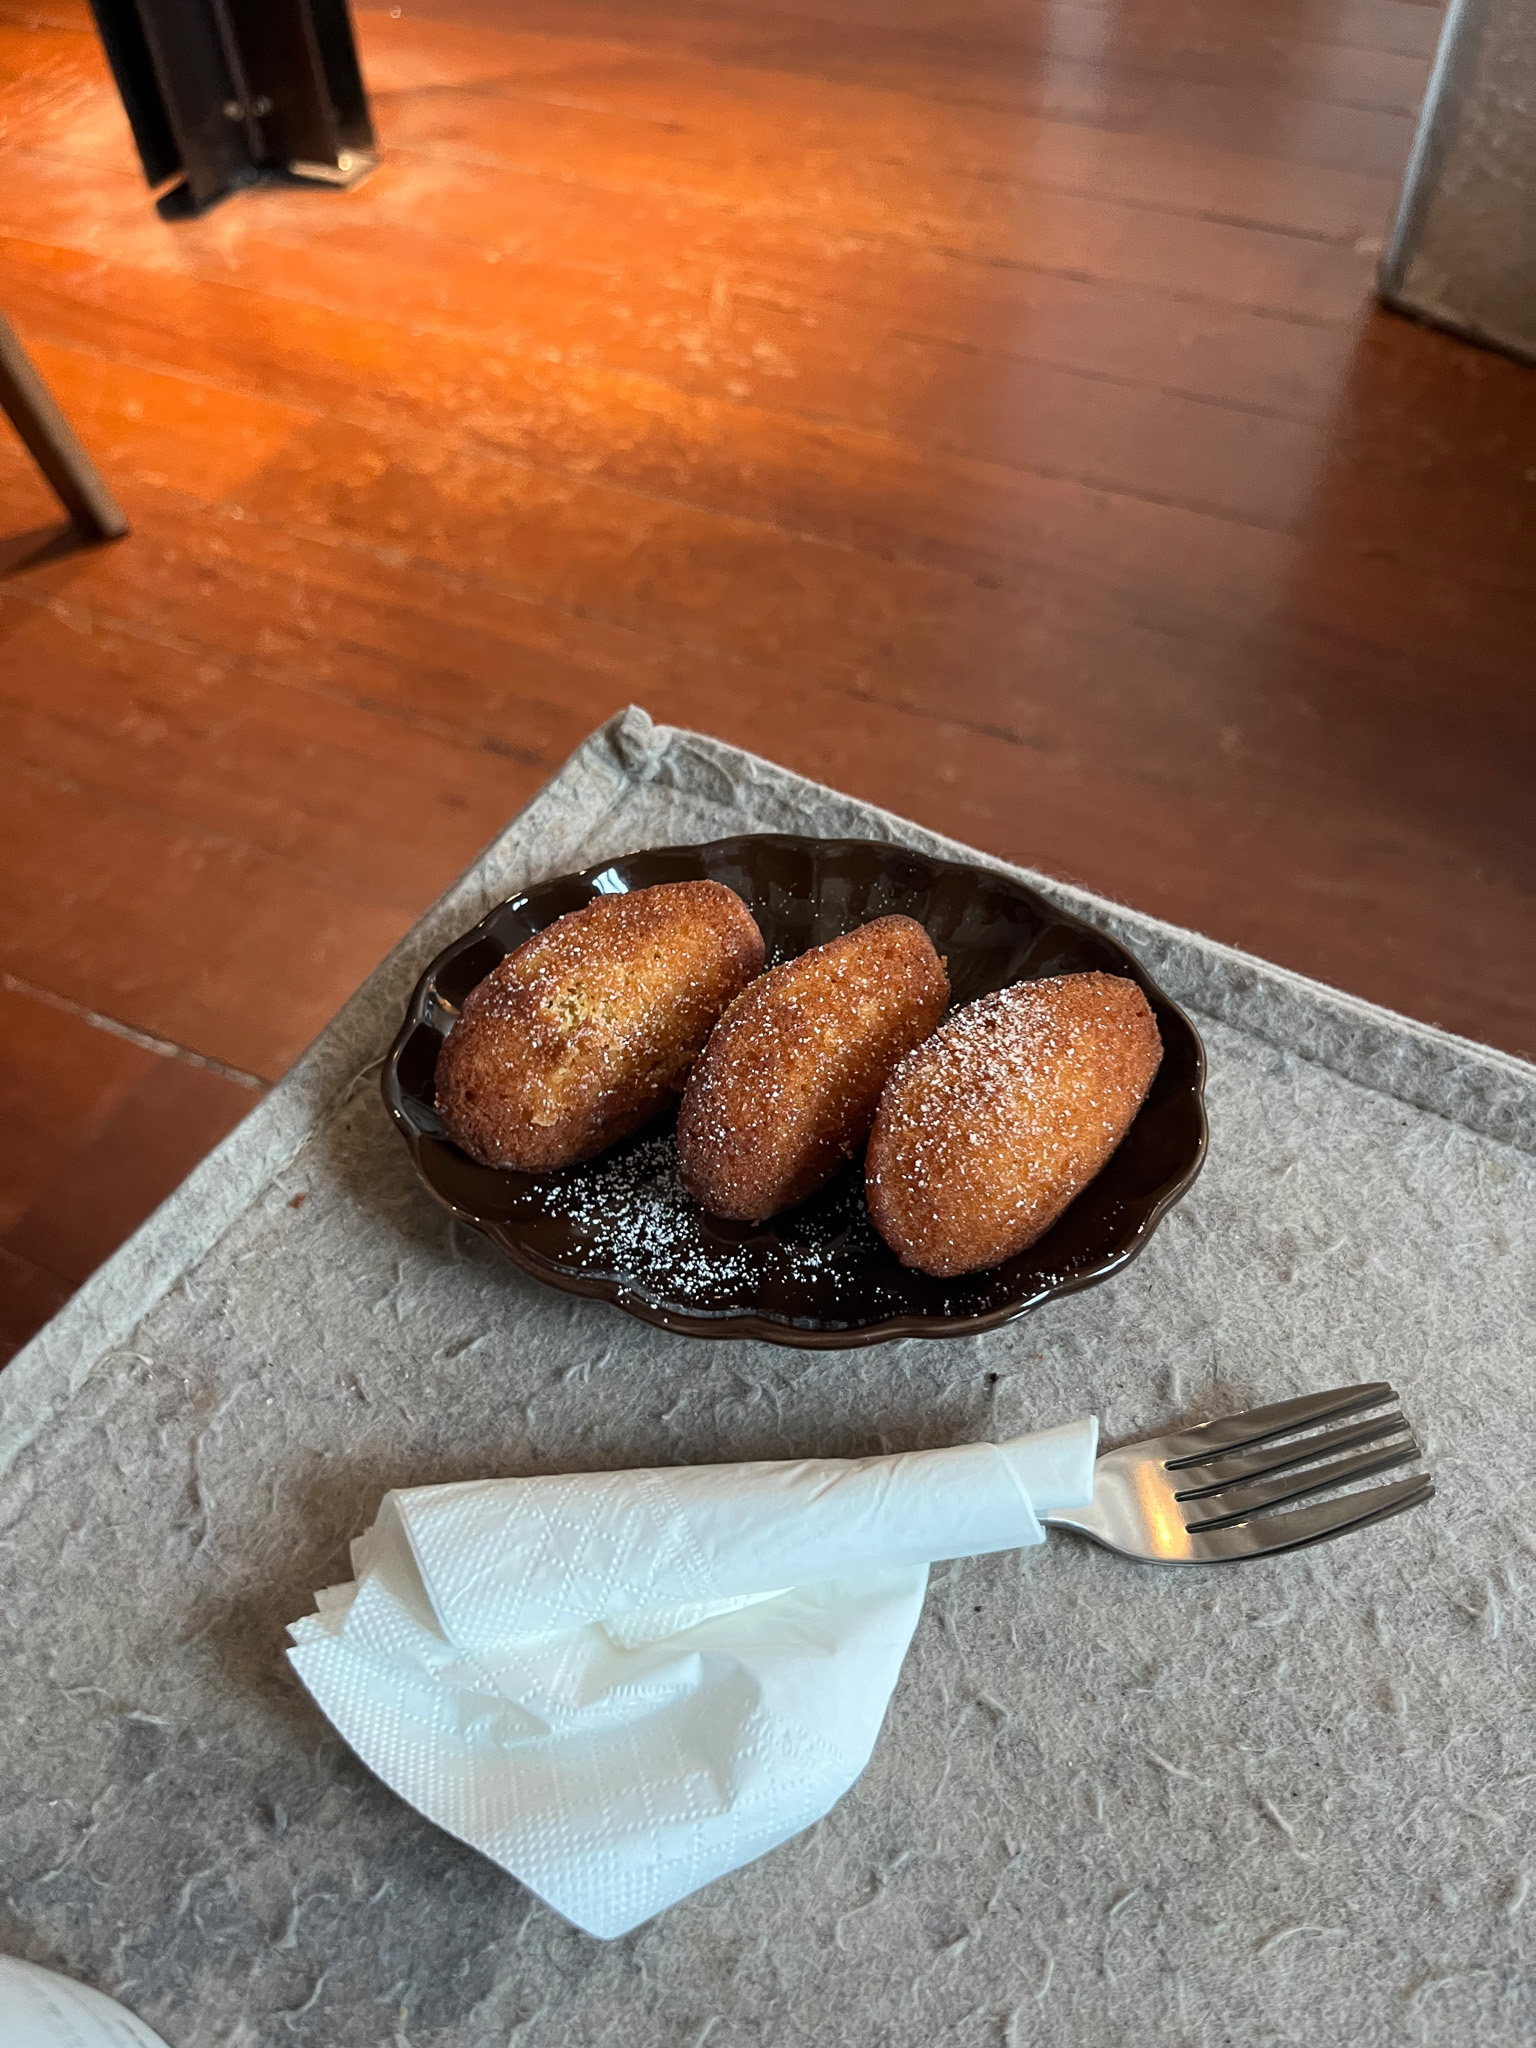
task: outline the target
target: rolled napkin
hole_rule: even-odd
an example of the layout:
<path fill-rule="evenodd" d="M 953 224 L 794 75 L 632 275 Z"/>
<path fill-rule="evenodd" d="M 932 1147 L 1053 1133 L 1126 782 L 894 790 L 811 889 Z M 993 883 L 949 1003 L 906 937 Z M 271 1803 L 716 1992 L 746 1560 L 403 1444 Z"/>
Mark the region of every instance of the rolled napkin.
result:
<path fill-rule="evenodd" d="M 856 1460 L 805 1460 L 468 1482 L 387 1493 L 374 1526 L 351 1546 L 355 1581 L 316 1594 L 317 1613 L 292 1624 L 290 1660 L 316 1703 L 362 1760 L 412 1807 L 488 1856 L 587 1933 L 610 1938 L 785 1841 L 829 1810 L 867 1764 L 922 1605 L 929 1563 L 1042 1543 L 1041 1514 L 1090 1500 L 1098 1424 L 1088 1418 L 1011 1441 Z"/>

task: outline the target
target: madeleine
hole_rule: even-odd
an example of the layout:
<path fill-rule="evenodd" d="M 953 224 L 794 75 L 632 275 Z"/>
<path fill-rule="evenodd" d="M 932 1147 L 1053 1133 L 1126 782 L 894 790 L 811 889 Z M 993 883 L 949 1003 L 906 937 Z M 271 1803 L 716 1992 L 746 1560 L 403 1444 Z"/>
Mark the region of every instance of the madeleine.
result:
<path fill-rule="evenodd" d="M 1136 982 L 1099 972 L 1019 983 L 967 1006 L 899 1064 L 881 1097 L 866 1161 L 866 1199 L 879 1232 L 903 1264 L 940 1278 L 996 1266 L 1034 1243 L 1099 1172 L 1121 1142 L 1145 1099 L 1163 1054 L 1151 1008 Z"/>
<path fill-rule="evenodd" d="M 886 916 L 811 950 L 763 975 L 731 1003 L 689 1079 L 678 1121 L 678 1157 L 684 1185 L 705 1210 L 725 1218 L 757 1222 L 808 1198 L 864 1146 L 882 1089 L 900 1058 L 934 1029 L 948 1004 L 949 989 L 943 964 L 922 926 L 906 916 Z"/>
<path fill-rule="evenodd" d="M 535 934 L 471 991 L 439 1055 L 435 1102 L 451 1135 L 472 1158 L 485 1165 L 543 1172 L 591 1158 L 641 1128 L 678 1092 L 723 1010 L 760 970 L 765 952 L 761 934 L 741 898 L 720 883 L 701 879 L 599 897 Z"/>

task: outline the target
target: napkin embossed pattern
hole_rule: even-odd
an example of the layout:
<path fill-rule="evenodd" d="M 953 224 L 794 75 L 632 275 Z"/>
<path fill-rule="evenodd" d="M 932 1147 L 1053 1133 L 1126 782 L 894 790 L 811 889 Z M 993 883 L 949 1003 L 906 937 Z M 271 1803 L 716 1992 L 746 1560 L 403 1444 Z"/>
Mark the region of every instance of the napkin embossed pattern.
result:
<path fill-rule="evenodd" d="M 1089 1501 L 1098 1426 L 1089 1418 L 1012 1441 L 857 1460 L 807 1460 L 473 1482 L 389 1492 L 372 1529 L 353 1545 L 354 1582 L 317 1595 L 317 1613 L 292 1625 L 291 1661 L 323 1712 L 373 1771 L 419 1811 L 502 1866 L 589 1934 L 615 1936 L 808 1827 L 846 1791 L 867 1764 L 921 1609 L 930 1563 L 1041 1543 L 1040 1513 Z"/>

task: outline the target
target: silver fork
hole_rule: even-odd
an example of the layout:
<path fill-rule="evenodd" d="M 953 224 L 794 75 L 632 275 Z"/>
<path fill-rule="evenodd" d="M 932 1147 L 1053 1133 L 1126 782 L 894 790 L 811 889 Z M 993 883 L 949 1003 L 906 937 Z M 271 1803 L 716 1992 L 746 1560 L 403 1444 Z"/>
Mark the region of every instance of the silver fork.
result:
<path fill-rule="evenodd" d="M 1377 1381 L 1261 1408 L 1107 1452 L 1095 1464 L 1093 1500 L 1085 1508 L 1049 1511 L 1042 1520 L 1079 1531 L 1109 1549 L 1139 1560 L 1170 1565 L 1221 1563 L 1272 1555 L 1335 1537 L 1386 1519 L 1430 1499 L 1435 1489 L 1425 1473 L 1349 1493 L 1307 1508 L 1276 1513 L 1297 1499 L 1416 1460 L 1420 1449 L 1400 1411 L 1320 1428 L 1325 1422 L 1397 1401 L 1392 1386 Z"/>

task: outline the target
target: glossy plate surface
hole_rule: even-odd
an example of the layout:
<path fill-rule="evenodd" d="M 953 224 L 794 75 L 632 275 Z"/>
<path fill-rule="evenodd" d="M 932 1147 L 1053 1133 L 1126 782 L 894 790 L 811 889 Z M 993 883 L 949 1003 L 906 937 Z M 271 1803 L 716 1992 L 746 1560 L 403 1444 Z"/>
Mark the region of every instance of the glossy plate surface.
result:
<path fill-rule="evenodd" d="M 804 1348 L 844 1348 L 908 1336 L 963 1336 L 1001 1325 L 1051 1298 L 1104 1280 L 1134 1257 L 1201 1169 L 1206 1143 L 1203 1047 L 1192 1024 L 1122 946 L 1008 877 L 880 842 L 752 835 L 697 846 L 650 850 L 538 886 L 502 905 L 437 957 L 420 980 L 382 1075 L 383 1094 L 426 1187 L 456 1215 L 484 1232 L 529 1274 L 571 1293 L 600 1297 L 663 1329 L 700 1336 L 753 1338 Z M 947 963 L 956 1007 L 1019 980 L 1095 969 L 1135 979 L 1150 1000 L 1166 1050 L 1149 1098 L 1109 1164 L 1039 1243 L 1009 1262 L 975 1275 L 939 1281 L 903 1268 L 872 1228 L 857 1162 L 808 1203 L 758 1226 L 711 1220 L 683 1195 L 676 1169 L 672 1112 L 601 1159 L 541 1177 L 476 1165 L 448 1138 L 433 1102 L 437 1053 L 470 989 L 537 930 L 600 894 L 695 878 L 714 878 L 742 895 L 762 929 L 771 966 L 881 915 L 900 911 L 921 921 Z"/>

